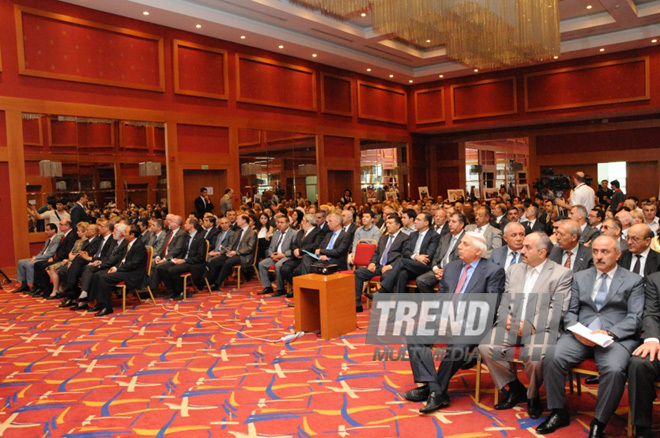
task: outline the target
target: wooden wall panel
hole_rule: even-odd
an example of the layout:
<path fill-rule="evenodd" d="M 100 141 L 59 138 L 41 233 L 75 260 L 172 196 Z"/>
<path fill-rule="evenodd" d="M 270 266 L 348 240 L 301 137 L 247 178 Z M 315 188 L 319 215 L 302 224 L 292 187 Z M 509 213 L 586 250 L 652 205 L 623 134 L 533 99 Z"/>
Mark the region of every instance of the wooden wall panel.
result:
<path fill-rule="evenodd" d="M 653 148 L 657 148 L 660 135 L 660 128 L 627 129 L 611 131 L 602 131 L 577 133 L 542 136 L 537 137 L 536 144 L 536 152 L 537 156 L 584 152 L 603 151 L 601 152 Z"/>
<path fill-rule="evenodd" d="M 430 89 L 416 90 L 414 95 L 415 113 L 415 123 L 420 124 L 441 122 L 445 122 L 444 99 L 444 87 L 439 87 Z"/>
<path fill-rule="evenodd" d="M 18 47 L 18 57 L 19 73 L 25 75 L 146 90 L 163 91 L 165 86 L 163 46 L 163 38 L 132 30 L 116 27 L 68 16 L 19 6 L 15 6 L 15 16 Z"/>
<path fill-rule="evenodd" d="M 7 145 L 7 134 L 5 111 L 0 111 L 0 147 L 6 147 Z"/>
<path fill-rule="evenodd" d="M 628 162 L 626 166 L 627 177 L 626 184 L 626 192 L 637 196 L 640 200 L 658 196 L 658 161 L 648 161 L 646 162 Z"/>
<path fill-rule="evenodd" d="M 153 146 L 154 151 L 165 151 L 166 147 L 165 138 L 165 127 L 154 126 L 152 127 L 153 133 L 153 137 L 154 141 Z"/>
<path fill-rule="evenodd" d="M 354 95 L 352 82 L 350 78 L 326 74 L 322 72 L 321 83 L 321 90 L 322 110 L 324 113 L 348 116 L 354 116 L 353 100 L 354 101 L 353 95 Z"/>
<path fill-rule="evenodd" d="M 254 129 L 239 129 L 238 132 L 238 146 L 248 146 L 259 145 L 261 142 L 261 135 L 262 131 Z"/>
<path fill-rule="evenodd" d="M 316 71 L 305 67 L 283 63 L 263 58 L 244 55 L 237 55 L 237 102 L 253 103 L 286 108 L 315 111 L 317 107 L 316 92 Z"/>
<path fill-rule="evenodd" d="M 324 136 L 324 156 L 327 158 L 338 158 L 355 159 L 355 153 L 354 140 L 353 138 L 330 136 Z"/>
<path fill-rule="evenodd" d="M 517 112 L 516 84 L 516 78 L 512 76 L 503 78 L 486 80 L 462 84 L 451 85 L 451 98 L 452 116 L 453 120 L 458 120 L 480 118 L 514 114 Z"/>
<path fill-rule="evenodd" d="M 108 123 L 78 123 L 77 127 L 78 145 L 83 146 L 114 147 L 114 124 Z"/>
<path fill-rule="evenodd" d="M 227 99 L 228 93 L 228 74 L 227 51 L 216 48 L 177 40 L 173 40 L 173 47 L 174 84 L 175 93 L 179 94 L 220 99 Z"/>
<path fill-rule="evenodd" d="M 75 121 L 67 120 L 59 120 L 56 118 L 48 118 L 49 130 L 48 128 L 49 136 L 49 142 L 50 146 L 58 147 L 62 146 L 66 147 L 77 146 L 78 142 L 78 136 L 77 125 Z"/>
<path fill-rule="evenodd" d="M 588 106 L 632 102 L 649 99 L 650 93 L 649 56 L 606 62 L 582 66 L 547 71 L 525 75 L 525 111 L 537 111 L 576 108 Z"/>
<path fill-rule="evenodd" d="M 43 122 L 41 116 L 37 118 L 22 119 L 24 141 L 24 145 L 33 146 L 43 146 L 44 142 L 43 131 Z"/>
<path fill-rule="evenodd" d="M 440 166 L 434 168 L 437 179 L 437 190 L 431 189 L 431 194 L 436 197 L 440 195 L 447 199 L 447 190 L 452 189 L 457 189 L 462 188 L 459 182 L 460 174 L 457 166 Z"/>
<path fill-rule="evenodd" d="M 3 224 L 3 228 L 7 230 L 12 230 L 12 208 L 11 203 L 12 193 L 9 175 L 9 163 L 5 162 L 0 162 L 0 220 Z M 13 232 L 3 233 L 2 242 L 2 251 L 0 251 L 0 267 L 13 266 L 16 264 L 14 255 L 15 253 Z M 27 217 L 25 228 L 27 229 Z M 26 202 L 25 197 L 22 202 Z"/>
<path fill-rule="evenodd" d="M 358 81 L 358 118 L 401 124 L 407 124 L 407 95 L 405 90 L 401 89 L 388 87 L 362 81 Z"/>
<path fill-rule="evenodd" d="M 181 153 L 189 152 L 200 153 L 229 154 L 229 132 L 228 128 L 220 127 L 183 124 L 177 124 L 178 151 Z"/>

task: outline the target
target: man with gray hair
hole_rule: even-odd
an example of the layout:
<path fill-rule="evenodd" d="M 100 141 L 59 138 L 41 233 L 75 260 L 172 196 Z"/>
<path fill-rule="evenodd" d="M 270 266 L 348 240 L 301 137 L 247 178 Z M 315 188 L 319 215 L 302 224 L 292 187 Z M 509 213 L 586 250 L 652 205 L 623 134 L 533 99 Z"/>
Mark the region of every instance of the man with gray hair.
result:
<path fill-rule="evenodd" d="M 589 225 L 587 221 L 588 217 L 588 213 L 585 207 L 581 205 L 574 205 L 571 209 L 569 214 L 569 218 L 577 222 L 581 228 L 581 232 L 579 240 L 579 243 L 584 245 L 589 246 L 590 242 L 597 237 L 600 233 L 596 228 Z"/>
<path fill-rule="evenodd" d="M 632 224 L 632 216 L 629 211 L 624 210 L 620 210 L 615 216 L 621 223 L 622 227 L 621 232 L 621 236 L 623 240 L 627 240 L 628 231 Z"/>
<path fill-rule="evenodd" d="M 342 227 L 342 217 L 338 214 L 333 213 L 327 216 L 327 225 L 329 229 L 319 247 L 314 251 L 315 257 L 308 254 L 304 255 L 301 262 L 296 271 L 298 275 L 303 275 L 311 272 L 311 265 L 317 261 L 328 262 L 331 264 L 336 264 L 339 270 L 347 270 L 347 256 L 352 242 L 349 234 L 344 231 Z"/>
<path fill-rule="evenodd" d="M 525 236 L 521 252 L 523 263 L 511 264 L 506 273 L 506 292 L 503 296 L 490 344 L 479 345 L 479 351 L 497 387 L 501 389 L 508 385 L 508 392 L 504 400 L 494 406 L 496 410 L 511 409 L 517 404 L 526 400 L 529 416 L 535 419 L 540 417 L 542 410 L 539 394 L 539 389 L 543 381 L 542 368 L 542 361 L 547 345 L 554 344 L 559 335 L 559 324 L 568 309 L 573 274 L 571 270 L 547 259 L 553 245 L 548 236 L 542 232 L 533 232 Z M 526 391 L 510 364 L 516 346 L 522 346 L 519 357 L 524 363 L 524 369 L 530 383 Z M 538 332 L 546 333 L 543 344 L 529 343 Z"/>
<path fill-rule="evenodd" d="M 21 286 L 13 292 L 26 292 L 30 290 L 29 284 L 33 283 L 34 264 L 39 261 L 48 259 L 53 256 L 62 238 L 62 234 L 58 234 L 58 230 L 57 225 L 50 223 L 46 225 L 45 231 L 47 239 L 41 251 L 34 256 L 28 259 L 22 259 L 17 262 L 17 279 L 21 284 Z"/>
<path fill-rule="evenodd" d="M 579 224 L 573 220 L 567 219 L 559 222 L 558 228 L 555 234 L 557 241 L 557 245 L 550 253 L 549 259 L 570 269 L 575 273 L 593 266 L 592 255 L 591 251 L 579 242 L 581 230 Z"/>

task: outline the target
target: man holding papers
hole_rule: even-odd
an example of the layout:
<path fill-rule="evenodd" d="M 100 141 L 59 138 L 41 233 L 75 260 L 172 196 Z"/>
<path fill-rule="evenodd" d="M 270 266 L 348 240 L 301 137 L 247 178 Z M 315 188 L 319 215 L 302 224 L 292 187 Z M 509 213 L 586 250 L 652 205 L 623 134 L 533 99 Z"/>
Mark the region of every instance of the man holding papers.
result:
<path fill-rule="evenodd" d="M 601 235 L 592 242 L 594 267 L 575 273 L 571 293 L 569 309 L 564 319 L 565 327 L 571 327 L 580 322 L 593 332 L 611 336 L 615 342 L 606 347 L 601 347 L 579 335 L 567 331 L 561 336 L 555 348 L 548 351 L 543 362 L 543 372 L 546 388 L 548 407 L 552 412 L 542 424 L 537 427 L 537 433 L 548 434 L 569 424 L 569 415 L 566 408 L 565 379 L 567 371 L 588 358 L 594 358 L 600 377 L 597 402 L 594 419 L 591 423 L 589 437 L 603 437 L 606 424 L 616 409 L 625 388 L 628 363 L 632 352 L 639 343 L 638 335 L 644 303 L 644 279 L 640 276 L 616 265 L 621 253 L 619 244 L 613 237 Z"/>

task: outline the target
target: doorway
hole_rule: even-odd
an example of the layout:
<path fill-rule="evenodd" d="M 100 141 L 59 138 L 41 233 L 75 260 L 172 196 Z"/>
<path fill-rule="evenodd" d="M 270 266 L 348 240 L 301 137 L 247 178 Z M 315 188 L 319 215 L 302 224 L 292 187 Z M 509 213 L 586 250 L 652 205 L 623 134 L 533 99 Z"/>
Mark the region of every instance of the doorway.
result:
<path fill-rule="evenodd" d="M 194 203 L 196 198 L 200 195 L 200 189 L 203 187 L 207 188 L 209 197 L 215 207 L 214 212 L 216 215 L 220 213 L 220 199 L 224 194 L 224 192 L 227 187 L 227 170 L 212 170 L 184 169 L 183 173 L 184 179 L 184 191 L 186 215 L 191 212 L 195 212 L 195 207 Z"/>

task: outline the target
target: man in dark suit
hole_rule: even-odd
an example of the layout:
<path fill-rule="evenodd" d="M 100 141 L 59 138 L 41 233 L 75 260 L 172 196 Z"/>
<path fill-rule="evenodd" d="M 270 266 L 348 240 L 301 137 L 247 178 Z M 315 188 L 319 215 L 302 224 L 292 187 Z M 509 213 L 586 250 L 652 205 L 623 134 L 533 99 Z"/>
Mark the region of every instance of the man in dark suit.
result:
<path fill-rule="evenodd" d="M 501 230 L 503 230 L 506 225 L 509 221 L 506 216 L 507 210 L 506 204 L 500 203 L 495 206 L 493 213 L 493 219 L 492 217 L 491 225 L 495 226 Z"/>
<path fill-rule="evenodd" d="M 151 270 L 151 274 L 148 283 L 150 289 L 155 293 L 162 279 L 167 273 L 168 268 L 173 265 L 172 260 L 176 258 L 184 258 L 189 235 L 182 228 L 183 220 L 180 216 L 174 215 L 168 215 L 170 232 L 166 239 L 165 245 L 161 254 L 156 256 Z"/>
<path fill-rule="evenodd" d="M 387 263 L 392 268 L 384 271 L 382 275 L 380 293 L 405 293 L 407 288 L 407 283 L 410 278 L 415 278 L 430 271 L 432 266 L 431 261 L 436 250 L 440 239 L 440 235 L 430 228 L 432 217 L 430 213 L 426 212 L 420 212 L 415 219 L 415 225 L 416 231 L 410 234 L 409 238 L 402 251 L 402 256 L 393 263 Z"/>
<path fill-rule="evenodd" d="M 487 208 L 483 207 L 480 207 L 475 210 L 475 224 L 470 224 L 465 226 L 465 231 L 476 231 L 484 236 L 487 244 L 487 253 L 483 256 L 486 258 L 490 258 L 491 251 L 502 246 L 502 231 L 499 229 L 490 225 L 490 214 Z"/>
<path fill-rule="evenodd" d="M 642 323 L 642 345 L 633 351 L 628 370 L 628 393 L 633 425 L 636 427 L 636 437 L 643 438 L 651 438 L 655 436 L 651 429 L 652 424 L 653 402 L 656 397 L 655 382 L 660 376 L 660 273 L 654 273 L 646 276 L 645 295 L 645 305 Z"/>
<path fill-rule="evenodd" d="M 297 234 L 292 244 L 292 256 L 281 266 L 280 273 L 283 281 L 291 285 L 294 271 L 300 264 L 305 253 L 304 251 L 314 252 L 320 245 L 326 234 L 316 225 L 316 215 L 309 213 L 304 216 L 301 222 L 301 229 Z M 289 291 L 286 296 L 290 299 L 294 294 Z"/>
<path fill-rule="evenodd" d="M 448 222 L 449 232 L 440 238 L 438 245 L 433 253 L 430 253 L 432 258 L 429 271 L 417 276 L 416 283 L 420 293 L 432 293 L 435 286 L 442 277 L 443 270 L 447 263 L 459 259 L 458 248 L 461 240 L 464 234 L 464 229 L 466 218 L 462 213 L 457 212 L 450 215 Z"/>
<path fill-rule="evenodd" d="M 588 224 L 588 213 L 585 207 L 581 205 L 574 205 L 570 211 L 569 218 L 577 222 L 581 229 L 579 243 L 584 245 L 589 246 L 591 241 L 600 235 L 600 231 L 596 228 Z"/>
<path fill-rule="evenodd" d="M 362 289 L 365 282 L 376 276 L 382 275 L 383 271 L 387 272 L 391 268 L 390 264 L 395 262 L 401 255 L 405 244 L 409 236 L 400 231 L 402 224 L 401 218 L 395 214 L 391 214 L 386 220 L 386 224 L 387 234 L 380 238 L 375 252 L 372 257 L 368 266 L 358 269 L 354 272 L 355 280 L 356 312 L 362 312 L 363 308 L 361 302 Z"/>
<path fill-rule="evenodd" d="M 507 243 L 503 247 L 496 249 L 491 252 L 490 260 L 497 265 L 503 267 L 507 271 L 512 264 L 520 263 L 522 261 L 521 250 L 523 246 L 523 242 L 525 235 L 525 229 L 522 224 L 515 222 L 510 222 L 504 227 L 503 234 L 503 240 Z"/>
<path fill-rule="evenodd" d="M 144 218 L 138 218 L 135 223 L 139 226 L 140 232 L 141 232 L 139 237 L 144 245 L 148 245 L 149 241 L 150 241 L 152 236 L 149 229 L 149 223 L 148 219 Z"/>
<path fill-rule="evenodd" d="M 257 233 L 249 227 L 249 218 L 245 213 L 237 217 L 236 223 L 238 229 L 234 235 L 228 250 L 207 262 L 207 278 L 213 289 L 219 288 L 224 281 L 226 277 L 230 275 L 234 265 L 240 263 L 244 270 L 253 264 L 255 255 L 257 240 Z"/>
<path fill-rule="evenodd" d="M 324 210 L 320 209 L 315 214 L 316 227 L 318 227 L 320 231 L 322 231 L 324 234 L 330 232 L 326 219 L 326 213 Z"/>
<path fill-rule="evenodd" d="M 660 254 L 654 251 L 650 248 L 654 234 L 650 227 L 645 224 L 636 224 L 630 227 L 627 238 L 628 244 L 628 249 L 623 251 L 618 263 L 622 267 L 639 274 L 645 277 L 655 272 L 660 271 Z"/>
<path fill-rule="evenodd" d="M 188 235 L 185 246 L 186 250 L 183 256 L 179 258 L 173 258 L 165 274 L 161 278 L 169 294 L 169 299 L 180 300 L 184 299 L 183 288 L 183 280 L 180 275 L 185 272 L 191 272 L 192 276 L 192 282 L 196 285 L 200 285 L 205 272 L 206 252 L 206 242 L 202 233 L 202 228 L 197 219 L 193 218 L 188 218 L 184 224 L 184 229 Z"/>
<path fill-rule="evenodd" d="M 348 209 L 344 209 L 341 214 L 342 222 L 342 228 L 349 236 L 351 244 L 353 242 L 354 234 L 358 227 L 354 222 L 353 210 Z"/>
<path fill-rule="evenodd" d="M 49 276 L 45 269 L 52 264 L 67 259 L 77 239 L 77 234 L 72 228 L 72 221 L 69 219 L 60 219 L 59 226 L 60 231 L 63 235 L 54 255 L 48 259 L 39 261 L 34 264 L 34 282 L 31 294 L 36 297 L 45 297 L 50 295 L 52 288 Z"/>
<path fill-rule="evenodd" d="M 530 205 L 525 211 L 525 216 L 527 221 L 523 224 L 525 228 L 526 234 L 530 234 L 537 231 L 545 232 L 546 227 L 538 218 L 538 208 L 534 205 Z"/>
<path fill-rule="evenodd" d="M 447 214 L 444 209 L 439 207 L 434 213 L 434 218 L 433 227 L 434 231 L 440 235 L 441 237 L 449 233 L 449 227 L 447 219 Z"/>
<path fill-rule="evenodd" d="M 214 206 L 209 197 L 207 189 L 203 186 L 200 190 L 200 196 L 195 199 L 196 217 L 201 221 L 205 213 L 210 212 L 212 213 Z"/>
<path fill-rule="evenodd" d="M 415 382 L 425 384 L 406 392 L 404 396 L 407 400 L 419 402 L 426 401 L 426 405 L 420 409 L 420 413 L 428 414 L 450 405 L 450 401 L 447 390 L 451 378 L 468 360 L 468 352 L 477 345 L 470 345 L 452 344 L 447 347 L 447 352 L 436 373 L 430 345 L 410 344 L 408 348 L 411 367 Z M 483 294 L 488 293 L 501 294 L 504 288 L 505 280 L 504 269 L 481 257 L 486 250 L 486 244 L 482 235 L 474 232 L 467 232 L 459 244 L 459 260 L 451 262 L 445 267 L 443 275 L 439 285 L 439 293 L 479 293 Z"/>
<path fill-rule="evenodd" d="M 209 246 L 210 250 L 214 249 L 216 245 L 218 236 L 220 234 L 220 230 L 216 226 L 216 220 L 215 216 L 210 215 L 206 215 L 203 219 L 202 224 L 203 229 L 202 232 L 202 237 L 209 242 Z"/>
<path fill-rule="evenodd" d="M 578 242 L 581 232 L 579 224 L 575 221 L 568 219 L 560 221 L 555 235 L 557 240 L 557 246 L 551 251 L 549 259 L 555 262 L 571 269 L 575 273 L 589 268 L 593 266 L 592 253 L 588 248 Z"/>
<path fill-rule="evenodd" d="M 140 286 L 143 278 L 146 274 L 146 268 L 148 255 L 144 245 L 139 238 L 140 232 L 139 228 L 135 225 L 131 225 L 125 228 L 124 238 L 127 243 L 124 255 L 120 262 L 111 267 L 105 272 L 98 273 L 97 289 L 95 294 L 97 303 L 92 310 L 96 311 L 95 316 L 100 317 L 113 313 L 111 298 L 113 288 L 120 282 L 125 282 L 128 289 L 132 288 L 136 288 Z"/>
<path fill-rule="evenodd" d="M 614 342 L 605 348 L 598 346 L 588 339 L 568 331 L 560 337 L 555 348 L 548 350 L 543 363 L 543 370 L 548 406 L 553 411 L 542 424 L 537 427 L 537 432 L 543 434 L 553 433 L 558 428 L 568 426 L 570 417 L 565 405 L 566 399 L 565 384 L 566 372 L 589 357 L 595 359 L 600 381 L 594 419 L 591 423 L 589 438 L 603 437 L 606 424 L 617 408 L 625 387 L 626 372 L 632 351 L 639 345 L 639 332 L 644 302 L 644 278 L 616 265 L 621 254 L 620 247 L 612 236 L 600 236 L 591 243 L 595 266 L 574 274 L 569 309 L 564 319 L 564 325 L 568 328 L 578 323 L 584 325 L 594 334 L 610 335 Z"/>
<path fill-rule="evenodd" d="M 85 193 L 80 193 L 78 197 L 77 201 L 74 205 L 70 213 L 71 224 L 73 230 L 79 222 L 88 221 L 86 209 L 86 205 L 88 201 L 88 195 Z"/>
<path fill-rule="evenodd" d="M 342 229 L 342 219 L 340 215 L 334 213 L 327 216 L 327 225 L 330 231 L 325 236 L 319 247 L 315 249 L 314 253 L 320 262 L 327 262 L 331 264 L 336 264 L 339 270 L 347 270 L 347 257 L 352 241 L 350 236 Z M 317 260 L 308 254 L 304 254 L 300 264 L 296 269 L 294 276 L 307 274 L 312 271 L 311 267 Z"/>

